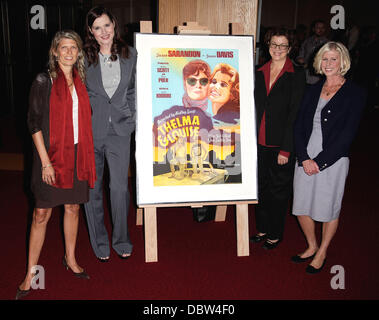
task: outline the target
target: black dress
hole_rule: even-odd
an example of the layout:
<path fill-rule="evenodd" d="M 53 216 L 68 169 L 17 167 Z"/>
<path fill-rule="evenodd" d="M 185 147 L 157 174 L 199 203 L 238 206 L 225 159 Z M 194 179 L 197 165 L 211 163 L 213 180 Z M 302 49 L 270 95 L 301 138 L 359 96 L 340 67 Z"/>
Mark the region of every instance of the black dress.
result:
<path fill-rule="evenodd" d="M 31 189 L 34 195 L 36 208 L 52 208 L 59 205 L 66 204 L 79 204 L 88 202 L 89 198 L 89 189 L 87 181 L 79 181 L 77 177 L 76 166 L 76 160 L 75 162 L 73 189 L 64 189 L 51 186 L 42 181 L 42 164 L 37 150 L 33 142 L 33 158 L 31 182 Z M 29 99 L 29 106 L 27 123 L 29 130 L 32 135 L 38 131 L 42 131 L 44 141 L 47 152 L 50 146 L 49 133 L 50 118 L 49 115 L 50 108 L 49 104 L 52 85 L 50 77 L 48 73 L 39 73 L 32 84 Z M 77 149 L 75 144 L 75 160 L 77 156 Z"/>

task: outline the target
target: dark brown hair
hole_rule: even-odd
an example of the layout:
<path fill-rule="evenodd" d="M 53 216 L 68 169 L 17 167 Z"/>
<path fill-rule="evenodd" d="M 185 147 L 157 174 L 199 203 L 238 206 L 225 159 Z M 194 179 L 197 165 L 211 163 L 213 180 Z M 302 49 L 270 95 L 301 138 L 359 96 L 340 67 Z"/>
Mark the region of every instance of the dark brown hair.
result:
<path fill-rule="evenodd" d="M 117 21 L 109 10 L 101 6 L 98 6 L 93 8 L 87 13 L 86 18 L 86 37 L 84 46 L 84 50 L 86 54 L 88 61 L 89 65 L 98 63 L 98 54 L 100 47 L 92 33 L 90 31 L 95 20 L 104 14 L 107 15 L 114 25 L 114 35 L 113 44 L 111 50 L 111 55 L 110 59 L 113 61 L 117 61 L 117 54 L 124 58 L 128 58 L 129 54 L 129 49 L 126 43 L 122 39 L 120 35 Z"/>
<path fill-rule="evenodd" d="M 291 37 L 288 29 L 284 27 L 271 27 L 266 33 L 264 39 L 265 44 L 269 46 L 269 44 L 273 36 L 283 36 L 287 39 L 289 43 L 289 47 L 292 47 L 292 37 Z"/>

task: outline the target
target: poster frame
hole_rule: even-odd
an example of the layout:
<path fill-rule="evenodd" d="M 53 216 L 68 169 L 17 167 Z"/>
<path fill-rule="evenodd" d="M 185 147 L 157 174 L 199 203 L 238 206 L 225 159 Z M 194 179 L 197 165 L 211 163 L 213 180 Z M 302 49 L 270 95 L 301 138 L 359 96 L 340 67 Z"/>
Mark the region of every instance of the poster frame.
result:
<path fill-rule="evenodd" d="M 136 77 L 136 169 L 137 204 L 139 207 L 156 206 L 172 206 L 176 204 L 181 206 L 189 204 L 201 204 L 234 203 L 238 201 L 253 203 L 257 201 L 257 147 L 254 95 L 254 45 L 253 36 L 201 35 L 185 35 L 151 34 L 135 33 L 135 44 L 138 54 Z M 153 91 L 152 50 L 157 48 L 180 48 L 190 50 L 194 48 L 206 50 L 218 49 L 221 51 L 238 50 L 238 69 L 240 80 L 240 130 L 241 164 L 242 178 L 240 183 L 225 183 L 206 185 L 192 185 L 154 186 L 153 166 L 154 158 L 153 152 L 154 140 L 152 136 L 153 110 Z M 220 58 L 218 62 L 222 62 L 226 59 Z"/>

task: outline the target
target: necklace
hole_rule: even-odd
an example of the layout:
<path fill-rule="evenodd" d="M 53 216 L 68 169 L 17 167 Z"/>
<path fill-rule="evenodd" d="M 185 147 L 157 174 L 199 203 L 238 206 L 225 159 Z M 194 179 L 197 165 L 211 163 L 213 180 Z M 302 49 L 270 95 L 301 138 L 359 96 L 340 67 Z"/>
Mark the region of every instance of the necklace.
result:
<path fill-rule="evenodd" d="M 104 63 L 110 68 L 112 68 L 112 63 L 111 56 L 104 56 Z"/>
<path fill-rule="evenodd" d="M 73 80 L 72 78 L 70 82 L 67 78 L 66 80 L 67 84 L 70 89 L 71 85 L 72 87 L 74 83 Z"/>
<path fill-rule="evenodd" d="M 71 75 L 67 75 L 65 74 L 66 81 L 69 88 L 73 85 L 73 79 Z"/>
<path fill-rule="evenodd" d="M 99 52 L 99 56 L 100 54 L 103 60 L 105 66 L 106 65 L 110 68 L 112 68 L 112 62 L 111 58 L 112 54 L 103 54 L 100 50 Z"/>
<path fill-rule="evenodd" d="M 326 81 L 322 89 L 322 93 L 328 96 L 337 92 L 344 83 L 345 81 L 345 79 L 343 79 L 339 84 L 328 86 L 326 85 Z"/>

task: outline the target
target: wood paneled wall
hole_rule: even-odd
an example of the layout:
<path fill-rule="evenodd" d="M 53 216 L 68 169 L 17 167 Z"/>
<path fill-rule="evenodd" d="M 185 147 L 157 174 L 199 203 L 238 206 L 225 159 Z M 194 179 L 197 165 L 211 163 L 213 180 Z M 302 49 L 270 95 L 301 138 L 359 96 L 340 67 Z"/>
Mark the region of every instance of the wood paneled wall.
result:
<path fill-rule="evenodd" d="M 170 34 L 174 33 L 174 27 L 183 25 L 184 22 L 195 21 L 201 25 L 206 26 L 210 29 L 212 34 L 229 34 L 229 23 L 240 23 L 243 27 L 243 34 L 256 36 L 257 24 L 258 0 L 159 0 L 159 15 L 158 32 Z"/>

